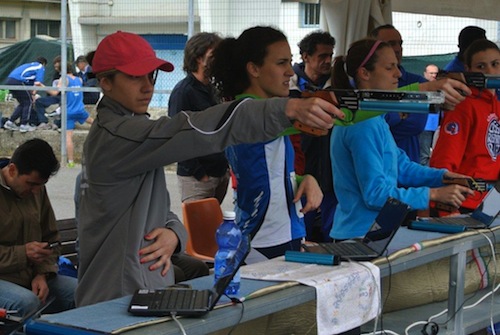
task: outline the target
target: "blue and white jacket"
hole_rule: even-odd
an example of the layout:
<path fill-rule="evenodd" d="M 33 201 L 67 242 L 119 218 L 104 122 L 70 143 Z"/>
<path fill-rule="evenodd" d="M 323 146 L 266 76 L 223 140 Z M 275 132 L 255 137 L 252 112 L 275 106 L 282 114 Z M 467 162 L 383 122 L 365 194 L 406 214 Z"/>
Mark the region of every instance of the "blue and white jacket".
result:
<path fill-rule="evenodd" d="M 296 176 L 294 170 L 294 151 L 290 140 L 287 135 L 268 142 L 253 144 L 244 144 L 228 147 L 225 154 L 237 179 L 237 222 L 243 233 L 252 236 L 252 247 L 259 248 L 273 247 L 305 236 L 305 227 L 300 202 L 292 203 L 297 187 Z"/>
<path fill-rule="evenodd" d="M 31 63 L 27 63 L 19 66 L 12 71 L 8 76 L 8 77 L 19 81 L 25 83 L 23 84 L 31 85 L 35 82 L 43 82 L 45 73 L 45 68 L 41 63 L 37 62 L 33 62 Z"/>

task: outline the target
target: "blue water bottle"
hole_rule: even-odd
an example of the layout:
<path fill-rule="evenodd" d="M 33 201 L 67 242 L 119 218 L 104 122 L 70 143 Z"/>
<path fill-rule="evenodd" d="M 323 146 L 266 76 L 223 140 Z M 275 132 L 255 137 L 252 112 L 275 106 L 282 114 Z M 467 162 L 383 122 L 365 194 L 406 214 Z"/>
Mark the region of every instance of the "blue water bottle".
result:
<path fill-rule="evenodd" d="M 218 245 L 218 250 L 215 255 L 214 260 L 214 280 L 216 281 L 222 276 L 227 275 L 233 271 L 231 267 L 235 265 L 234 258 L 232 262 L 228 262 L 235 254 L 242 239 L 242 235 L 241 231 L 235 222 L 235 212 L 231 211 L 224 211 L 223 216 L 223 221 L 216 232 L 216 241 Z M 225 291 L 225 294 L 230 295 L 234 295 L 238 294 L 240 286 L 240 271 L 238 271 Z"/>

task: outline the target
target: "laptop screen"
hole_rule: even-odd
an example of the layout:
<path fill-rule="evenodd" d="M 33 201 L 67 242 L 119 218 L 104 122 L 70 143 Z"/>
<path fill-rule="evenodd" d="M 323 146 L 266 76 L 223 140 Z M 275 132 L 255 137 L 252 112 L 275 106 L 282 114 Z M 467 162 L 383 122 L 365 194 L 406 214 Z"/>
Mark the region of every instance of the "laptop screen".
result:
<path fill-rule="evenodd" d="M 409 206 L 406 204 L 394 198 L 389 198 L 380 211 L 370 229 L 363 239 L 363 241 L 366 245 L 379 254 L 382 254 L 387 247 L 396 231 L 406 218 L 409 211 Z"/>
<path fill-rule="evenodd" d="M 492 187 L 488 192 L 488 193 L 483 199 L 481 203 L 474 211 L 471 216 L 475 219 L 487 225 L 491 224 L 499 213 L 500 211 L 500 193 L 496 187 Z"/>

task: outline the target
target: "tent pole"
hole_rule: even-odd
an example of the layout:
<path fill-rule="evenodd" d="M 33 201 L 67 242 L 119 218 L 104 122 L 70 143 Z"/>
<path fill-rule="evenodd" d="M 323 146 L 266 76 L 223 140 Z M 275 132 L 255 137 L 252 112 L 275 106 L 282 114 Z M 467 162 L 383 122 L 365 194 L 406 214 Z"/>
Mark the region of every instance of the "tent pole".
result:
<path fill-rule="evenodd" d="M 65 165 L 67 161 L 66 135 L 67 121 L 67 99 L 66 95 L 67 79 L 67 0 L 61 0 L 61 78 L 62 84 L 60 93 L 61 95 L 61 101 L 60 105 L 61 109 L 61 165 Z"/>

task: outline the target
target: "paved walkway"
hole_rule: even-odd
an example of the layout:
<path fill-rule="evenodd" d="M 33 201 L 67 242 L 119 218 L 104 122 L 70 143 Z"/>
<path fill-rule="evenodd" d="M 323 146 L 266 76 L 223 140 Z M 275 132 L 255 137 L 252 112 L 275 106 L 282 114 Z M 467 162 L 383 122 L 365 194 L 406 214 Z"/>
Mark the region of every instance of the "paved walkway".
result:
<path fill-rule="evenodd" d="M 73 202 L 75 183 L 76 177 L 81 169 L 81 165 L 77 165 L 72 169 L 62 166 L 59 172 L 54 177 L 50 178 L 47 184 L 47 188 L 52 205 L 57 219 L 74 218 L 74 200 Z M 172 206 L 171 210 L 182 219 L 180 195 L 177 183 L 177 177 L 174 171 L 169 171 L 167 168 L 166 173 L 166 177 L 167 185 L 170 195 Z M 222 206 L 223 210 L 232 210 L 232 190 L 230 187 Z"/>

